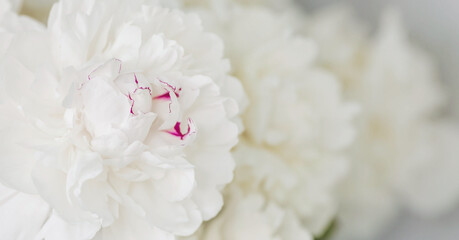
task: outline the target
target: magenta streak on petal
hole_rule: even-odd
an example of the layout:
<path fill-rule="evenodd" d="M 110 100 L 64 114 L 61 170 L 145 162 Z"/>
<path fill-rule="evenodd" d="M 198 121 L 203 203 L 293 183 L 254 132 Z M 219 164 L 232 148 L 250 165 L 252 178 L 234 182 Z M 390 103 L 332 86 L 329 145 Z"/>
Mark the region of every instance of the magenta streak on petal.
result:
<path fill-rule="evenodd" d="M 186 133 L 182 133 L 180 127 L 181 122 L 176 122 L 176 123 L 173 130 L 165 131 L 168 133 L 174 136 L 178 137 L 182 140 L 186 137 L 191 133 L 191 126 L 192 122 L 190 118 L 188 121 L 188 128 Z"/>
<path fill-rule="evenodd" d="M 170 93 L 171 92 L 167 92 L 161 95 L 159 95 L 153 98 L 155 100 L 171 100 Z M 178 99 L 179 95 L 180 97 L 179 93 L 175 92 L 174 93 Z"/>
<path fill-rule="evenodd" d="M 138 80 L 136 74 L 134 72 L 135 82 L 138 87 Z"/>
<path fill-rule="evenodd" d="M 158 79 L 160 82 L 166 85 L 175 92 L 176 91 L 176 87 L 175 87 L 168 83 L 163 81 L 160 79 Z"/>
<path fill-rule="evenodd" d="M 130 92 L 127 96 L 131 102 L 130 113 L 133 115 L 135 115 L 133 111 L 134 103 L 135 102 L 132 98 L 130 94 Z"/>
<path fill-rule="evenodd" d="M 166 85 L 169 89 L 165 88 L 163 89 L 167 91 L 166 93 L 159 95 L 153 98 L 155 100 L 171 100 L 170 94 L 170 90 L 172 90 L 178 99 L 180 96 L 179 92 L 183 89 L 181 88 L 177 89 L 176 87 L 170 84 L 159 79 L 158 79 L 162 84 Z"/>
<path fill-rule="evenodd" d="M 119 62 L 120 64 L 119 68 L 118 73 L 120 73 L 122 68 L 122 61 L 120 59 L 116 58 L 114 58 L 114 60 Z"/>
<path fill-rule="evenodd" d="M 153 97 L 154 100 L 161 99 L 165 100 L 169 100 L 171 99 L 170 97 L 170 93 L 168 92 L 165 93 L 161 95 L 159 95 L 155 97 Z"/>
<path fill-rule="evenodd" d="M 150 87 L 139 87 L 135 89 L 133 93 L 135 93 L 139 90 L 148 90 L 151 97 L 152 93 L 152 91 Z"/>
<path fill-rule="evenodd" d="M 136 88 L 132 93 L 136 93 L 139 90 L 148 90 L 151 97 L 152 94 L 152 91 L 150 87 L 140 87 L 139 84 L 136 74 L 134 72 L 134 79 L 136 84 Z M 134 104 L 135 106 L 135 101 L 131 96 L 131 92 L 129 92 L 129 94 L 127 96 L 131 102 L 130 114 L 135 115 L 134 111 L 133 110 Z"/>

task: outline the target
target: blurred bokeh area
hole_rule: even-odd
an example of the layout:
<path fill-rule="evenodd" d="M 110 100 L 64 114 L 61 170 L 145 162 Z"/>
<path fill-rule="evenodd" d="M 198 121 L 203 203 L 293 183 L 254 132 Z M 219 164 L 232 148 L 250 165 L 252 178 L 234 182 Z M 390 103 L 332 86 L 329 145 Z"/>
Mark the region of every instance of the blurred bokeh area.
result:
<path fill-rule="evenodd" d="M 459 1 L 455 0 L 348 0 L 344 1 L 334 0 L 296 0 L 308 11 L 313 11 L 325 7 L 338 4 L 351 6 L 357 16 L 364 21 L 369 22 L 375 29 L 382 12 L 389 7 L 398 9 L 402 15 L 404 23 L 412 39 L 419 45 L 430 53 L 438 62 L 438 66 L 441 72 L 441 77 L 447 86 L 451 96 L 449 113 L 459 119 L 459 74 Z M 402 212 L 401 217 L 378 239 L 383 240 L 459 240 L 459 207 L 456 210 L 434 219 L 423 219 L 407 211 Z"/>

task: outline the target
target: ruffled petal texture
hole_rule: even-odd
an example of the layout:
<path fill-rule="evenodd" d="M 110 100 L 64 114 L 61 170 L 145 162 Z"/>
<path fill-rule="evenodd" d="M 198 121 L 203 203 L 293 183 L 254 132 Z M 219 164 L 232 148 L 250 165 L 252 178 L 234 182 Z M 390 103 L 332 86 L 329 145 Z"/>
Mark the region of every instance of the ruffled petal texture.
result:
<path fill-rule="evenodd" d="M 335 217 L 338 207 L 336 196 L 336 188 L 347 172 L 347 161 L 343 152 L 352 143 L 354 136 L 352 121 L 359 108 L 355 104 L 343 101 L 339 82 L 333 74 L 319 67 L 317 63 L 318 48 L 316 43 L 310 39 L 303 37 L 296 31 L 295 24 L 288 12 L 280 11 L 256 1 L 184 1 L 185 6 L 201 16 L 206 27 L 221 36 L 226 46 L 225 53 L 231 61 L 234 75 L 239 78 L 247 93 L 249 103 L 241 118 L 245 129 L 242 140 L 235 150 L 236 168 L 234 181 L 225 192 L 225 204 L 223 212 L 216 218 L 202 227 L 196 238 L 219 240 L 260 239 L 281 239 L 285 240 L 310 239 L 323 233 Z"/>
<path fill-rule="evenodd" d="M 239 110 L 238 102 L 227 93 L 243 98 L 244 94 L 237 79 L 228 75 L 229 63 L 223 57 L 222 42 L 213 34 L 204 32 L 198 17 L 165 8 L 155 1 L 63 0 L 53 6 L 47 29 L 39 24 L 33 30 L 9 32 L 0 38 L 8 44 L 1 52 L 0 139 L 0 182 L 19 194 L 28 194 L 41 201 L 48 210 L 37 235 L 39 239 L 169 239 L 193 234 L 203 221 L 213 218 L 221 209 L 223 200 L 220 192 L 224 185 L 231 181 L 234 164 L 230 150 L 238 141 L 240 124 L 236 123 Z M 9 22 L 2 22 L 2 26 L 8 27 Z"/>

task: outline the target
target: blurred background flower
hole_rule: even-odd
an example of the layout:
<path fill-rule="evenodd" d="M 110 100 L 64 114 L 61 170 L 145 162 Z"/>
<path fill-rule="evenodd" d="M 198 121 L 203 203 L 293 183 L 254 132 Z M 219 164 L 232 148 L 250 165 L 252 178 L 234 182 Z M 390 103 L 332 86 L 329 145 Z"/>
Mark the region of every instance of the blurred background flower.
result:
<path fill-rule="evenodd" d="M 459 99 L 457 93 L 459 89 L 459 43 L 459 26 L 455 23 L 459 14 L 459 2 L 452 0 L 439 1 L 433 0 L 350 0 L 346 1 L 326 0 L 295 0 L 311 13 L 337 4 L 345 4 L 351 7 L 355 15 L 360 19 L 359 24 L 366 23 L 368 27 L 367 31 L 375 32 L 384 9 L 391 7 L 398 9 L 410 38 L 419 46 L 430 54 L 435 61 L 435 65 L 439 69 L 440 79 L 447 88 L 445 90 L 448 95 L 446 114 L 455 117 L 455 123 L 459 122 L 457 118 L 459 111 L 457 104 Z M 459 222 L 459 211 L 453 206 L 439 216 L 427 219 L 403 209 L 397 221 L 393 221 L 379 239 L 404 240 L 417 240 L 440 239 L 451 240 L 459 238 L 459 230 L 457 226 Z M 426 174 L 434 179 L 433 175 L 440 174 L 437 169 L 433 168 Z M 452 183 L 444 181 L 444 186 L 457 183 L 458 179 L 452 179 Z M 459 142 L 450 142 L 451 146 L 458 146 Z M 441 182 L 445 176 L 435 178 Z M 446 134 L 452 131 L 443 129 Z M 457 172 L 457 168 L 451 171 Z"/>

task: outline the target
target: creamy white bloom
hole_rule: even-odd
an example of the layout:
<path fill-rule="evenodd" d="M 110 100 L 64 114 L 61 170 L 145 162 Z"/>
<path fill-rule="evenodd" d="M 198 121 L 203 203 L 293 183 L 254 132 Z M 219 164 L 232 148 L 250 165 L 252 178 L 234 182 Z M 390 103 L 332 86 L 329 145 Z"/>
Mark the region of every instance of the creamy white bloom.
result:
<path fill-rule="evenodd" d="M 223 203 L 220 189 L 231 180 L 234 165 L 230 150 L 237 142 L 238 128 L 232 120 L 238 112 L 238 105 L 226 93 L 243 96 L 240 84 L 228 75 L 229 63 L 223 59 L 223 45 L 215 35 L 203 32 L 198 16 L 163 8 L 151 1 L 64 0 L 53 6 L 47 30 L 26 32 L 24 36 L 15 34 L 2 59 L 0 73 L 1 84 L 0 107 L 0 181 L 12 191 L 38 198 L 50 207 L 37 239 L 170 239 L 191 234 L 199 227 L 202 221 L 211 219 L 218 213 Z M 37 229 L 22 228 L 24 235 Z"/>
<path fill-rule="evenodd" d="M 402 205 L 412 209 L 419 213 L 437 213 L 452 206 L 457 199 L 459 183 L 452 169 L 458 169 L 457 151 L 452 143 L 459 139 L 458 128 L 451 123 L 438 122 L 434 118 L 443 105 L 445 93 L 441 89 L 435 66 L 430 58 L 409 40 L 398 18 L 392 13 L 387 13 L 383 19 L 379 33 L 374 40 L 369 38 L 364 25 L 359 24 L 346 9 L 332 8 L 313 16 L 307 27 L 307 34 L 311 35 L 321 44 L 320 61 L 323 66 L 340 75 L 345 87 L 345 93 L 349 98 L 362 104 L 362 112 L 358 121 L 359 133 L 357 139 L 350 152 L 351 170 L 342 188 L 341 195 L 342 206 L 340 212 L 337 239 L 371 239 L 393 219 Z"/>
<path fill-rule="evenodd" d="M 310 233 L 301 222 L 296 212 L 285 204 L 287 198 L 292 196 L 291 192 L 296 191 L 301 183 L 297 177 L 296 173 L 280 158 L 265 149 L 243 142 L 237 148 L 235 154 L 237 161 L 237 168 L 234 182 L 225 189 L 225 205 L 219 216 L 203 225 L 198 233 L 192 238 L 186 239 L 215 240 L 221 239 L 228 240 L 276 240 L 280 239 L 289 240 L 307 240 L 312 238 Z"/>
<path fill-rule="evenodd" d="M 226 198 L 225 207 L 218 218 L 207 223 L 200 234 L 197 238 L 203 240 L 224 239 L 233 240 L 231 239 L 246 240 L 278 240 L 282 239 L 289 240 L 309 240 L 313 239 L 311 235 L 301 224 L 297 218 L 297 214 L 287 210 L 265 197 L 261 193 L 253 192 L 244 194 L 240 192 L 241 190 L 233 185 L 227 189 L 228 198 Z"/>
<path fill-rule="evenodd" d="M 341 100 L 339 83 L 332 74 L 319 68 L 315 62 L 318 49 L 313 41 L 295 34 L 291 24 L 291 16 L 273 10 L 267 7 L 254 5 L 246 6 L 226 1 L 214 1 L 220 4 L 195 6 L 194 10 L 200 13 L 206 26 L 221 36 L 225 43 L 225 50 L 232 63 L 234 73 L 242 82 L 247 92 L 250 103 L 242 118 L 245 126 L 244 140 L 236 151 L 236 179 L 226 194 L 227 199 L 235 198 L 224 212 L 203 228 L 203 235 L 211 234 L 213 239 L 238 239 L 249 236 L 254 239 L 300 239 L 301 235 L 288 237 L 283 235 L 278 235 L 281 227 L 277 222 L 279 217 L 274 217 L 266 206 L 272 206 L 277 214 L 291 216 L 292 221 L 285 219 L 283 227 L 299 228 L 302 233 L 311 232 L 315 235 L 320 235 L 328 226 L 334 218 L 338 204 L 334 196 L 335 187 L 346 171 L 346 161 L 340 152 L 351 143 L 353 138 L 353 129 L 350 123 L 356 111 L 356 107 Z M 235 223 L 245 221 L 244 209 L 253 204 L 253 215 L 262 220 L 258 221 L 263 231 L 250 230 L 249 226 Z M 246 190 L 246 184 L 252 186 Z M 254 206 L 262 204 L 262 208 Z"/>
<path fill-rule="evenodd" d="M 353 18 L 352 11 L 346 7 L 340 6 L 332 6 L 323 9 L 309 16 L 305 16 L 301 19 L 304 24 L 302 27 L 303 34 L 311 37 L 318 43 L 320 50 L 318 57 L 320 64 L 339 76 L 344 88 L 344 93 L 346 96 L 352 94 L 353 89 L 361 87 L 359 79 L 360 79 L 362 65 L 365 63 L 368 46 L 368 31 L 367 26 L 357 19 Z"/>

